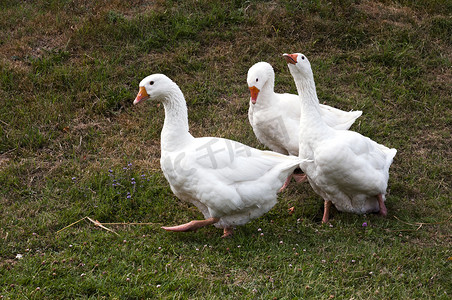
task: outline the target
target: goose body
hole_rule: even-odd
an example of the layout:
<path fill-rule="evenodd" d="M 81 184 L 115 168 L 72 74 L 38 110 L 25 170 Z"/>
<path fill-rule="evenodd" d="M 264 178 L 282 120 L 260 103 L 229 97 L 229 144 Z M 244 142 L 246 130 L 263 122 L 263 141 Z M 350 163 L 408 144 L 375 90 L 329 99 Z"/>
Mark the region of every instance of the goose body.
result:
<path fill-rule="evenodd" d="M 205 137 L 195 138 L 189 133 L 187 109 L 185 99 L 177 84 L 163 74 L 154 74 L 143 79 L 140 84 L 140 91 L 135 100 L 135 104 L 147 98 L 161 101 L 165 109 L 165 119 L 161 135 L 161 168 L 174 194 L 180 199 L 194 204 L 203 214 L 206 220 L 200 221 L 194 221 L 178 226 L 163 228 L 172 231 L 184 231 L 195 230 L 200 227 L 211 224 L 224 229 L 224 236 L 230 235 L 232 227 L 245 224 L 251 220 L 259 217 L 270 210 L 277 203 L 277 193 L 287 177 L 303 160 L 296 157 L 292 157 L 269 151 L 262 151 L 231 140 L 214 137 Z"/>
<path fill-rule="evenodd" d="M 298 155 L 299 151 L 299 138 L 301 106 L 298 95 L 286 93 L 274 93 L 274 87 L 275 75 L 272 66 L 266 62 L 258 62 L 249 69 L 247 79 L 248 86 L 251 94 L 248 113 L 249 121 L 258 140 L 270 149 L 283 154 Z M 341 130 L 347 130 L 363 112 L 361 111 L 353 111 L 347 112 L 327 105 L 319 104 L 319 114 L 327 125 L 333 128 Z"/>
<path fill-rule="evenodd" d="M 389 176 L 389 168 L 397 151 L 379 144 L 367 137 L 352 131 L 337 130 L 327 125 L 321 116 L 312 70 L 309 62 L 305 55 L 299 54 L 284 54 L 297 87 L 301 106 L 299 155 L 312 160 L 310 163 L 302 162 L 300 166 L 307 176 L 309 181 L 315 192 L 325 200 L 325 210 L 322 222 L 328 222 L 329 207 L 332 203 L 340 211 L 362 214 L 370 212 L 378 212 L 385 216 L 387 211 L 384 203 Z"/>

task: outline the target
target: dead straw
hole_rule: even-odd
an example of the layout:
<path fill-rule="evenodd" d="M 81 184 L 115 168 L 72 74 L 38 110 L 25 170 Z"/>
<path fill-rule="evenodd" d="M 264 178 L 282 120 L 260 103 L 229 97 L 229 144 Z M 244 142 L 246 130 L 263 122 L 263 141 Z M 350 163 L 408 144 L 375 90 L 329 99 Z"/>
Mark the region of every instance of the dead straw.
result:
<path fill-rule="evenodd" d="M 400 219 L 396 216 L 394 216 L 394 218 L 403 223 L 412 226 L 419 226 L 414 230 L 395 230 L 398 231 L 417 231 L 424 225 L 436 225 L 440 224 L 445 223 L 452 219 L 452 215 L 445 220 L 440 222 L 427 223 L 419 222 L 410 223 L 405 221 L 404 221 Z"/>
<path fill-rule="evenodd" d="M 93 223 L 96 226 L 113 233 L 117 235 L 120 235 L 113 230 L 105 226 L 106 225 L 111 225 L 109 226 L 116 225 L 120 225 L 124 226 L 133 225 L 158 225 L 160 226 L 162 224 L 152 223 L 137 223 L 133 222 L 129 223 L 102 223 L 97 220 L 94 220 L 87 216 L 84 217 L 68 225 L 61 229 L 56 232 L 57 234 L 74 225 L 86 219 Z"/>

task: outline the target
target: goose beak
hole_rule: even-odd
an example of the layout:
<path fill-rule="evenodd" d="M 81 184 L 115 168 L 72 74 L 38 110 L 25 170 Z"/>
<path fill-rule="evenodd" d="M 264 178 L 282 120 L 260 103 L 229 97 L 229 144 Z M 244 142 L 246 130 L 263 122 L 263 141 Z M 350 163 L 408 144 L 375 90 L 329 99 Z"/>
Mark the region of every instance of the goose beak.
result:
<path fill-rule="evenodd" d="M 134 105 L 138 104 L 141 101 L 145 100 L 149 98 L 149 95 L 147 93 L 145 88 L 144 87 L 140 87 L 139 89 L 139 93 L 138 94 L 133 102 Z"/>
<path fill-rule="evenodd" d="M 283 57 L 286 59 L 287 63 L 292 64 L 296 64 L 297 62 L 297 55 L 295 54 L 285 54 L 287 53 L 283 54 Z"/>
<path fill-rule="evenodd" d="M 258 94 L 260 90 L 257 87 L 253 86 L 251 87 L 249 87 L 250 92 L 251 96 L 251 100 L 252 104 L 255 104 L 256 103 Z"/>

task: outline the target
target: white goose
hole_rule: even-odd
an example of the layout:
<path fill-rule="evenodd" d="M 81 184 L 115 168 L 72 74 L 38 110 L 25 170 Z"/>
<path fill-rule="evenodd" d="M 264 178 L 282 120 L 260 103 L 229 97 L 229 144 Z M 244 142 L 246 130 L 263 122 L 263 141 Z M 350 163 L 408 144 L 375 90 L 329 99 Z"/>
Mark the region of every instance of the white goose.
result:
<path fill-rule="evenodd" d="M 275 73 L 271 65 L 266 62 L 258 62 L 248 70 L 247 81 L 251 96 L 250 99 L 248 115 L 250 123 L 258 140 L 270 149 L 283 154 L 298 155 L 299 151 L 299 143 L 300 119 L 301 107 L 298 95 L 286 93 L 281 94 L 274 92 Z M 362 111 L 352 111 L 346 112 L 321 103 L 319 111 L 322 118 L 327 125 L 336 129 L 345 130 L 349 129 L 356 119 L 361 116 Z M 305 181 L 306 177 L 301 174 L 293 174 L 296 181 L 301 182 Z M 292 176 L 289 176 L 282 189 L 288 185 Z"/>
<path fill-rule="evenodd" d="M 299 143 L 300 119 L 301 107 L 298 95 L 286 93 L 282 94 L 274 92 L 274 87 L 275 75 L 272 66 L 266 62 L 258 62 L 251 67 L 248 71 L 247 82 L 251 94 L 248 115 L 250 123 L 258 140 L 272 150 L 283 154 L 298 155 L 299 149 Z M 319 112 L 322 118 L 327 125 L 336 129 L 347 130 L 363 112 L 361 111 L 352 111 L 348 112 L 337 109 L 327 105 L 320 104 Z"/>
<path fill-rule="evenodd" d="M 325 208 L 322 222 L 327 223 L 329 218 L 329 209 L 332 203 L 340 211 L 356 213 L 378 212 L 382 215 L 387 215 L 387 210 L 384 202 L 389 176 L 389 169 L 397 150 L 388 148 L 375 142 L 368 138 L 352 131 L 336 130 L 327 125 L 320 113 L 319 101 L 317 97 L 313 73 L 309 61 L 303 54 L 283 54 L 286 60 L 297 87 L 301 106 L 300 129 L 300 138 L 299 155 L 308 159 L 313 159 L 310 163 L 302 162 L 300 166 L 307 176 L 309 181 L 315 192 L 325 200 Z"/>
<path fill-rule="evenodd" d="M 288 175 L 304 160 L 297 157 L 292 157 L 269 151 L 261 151 L 231 140 L 213 137 L 194 138 L 189 132 L 187 108 L 184 96 L 178 85 L 165 75 L 159 74 L 153 74 L 143 79 L 140 83 L 139 93 L 134 101 L 134 105 L 146 99 L 158 100 L 163 103 L 165 111 L 165 119 L 161 135 L 161 166 L 163 173 L 175 195 L 182 200 L 192 202 L 203 214 L 206 220 L 197 220 L 177 226 L 161 228 L 170 231 L 191 231 L 210 224 L 224 229 L 224 237 L 232 234 L 232 228 L 237 225 L 242 225 L 268 212 L 277 203 L 277 192 L 283 184 Z"/>

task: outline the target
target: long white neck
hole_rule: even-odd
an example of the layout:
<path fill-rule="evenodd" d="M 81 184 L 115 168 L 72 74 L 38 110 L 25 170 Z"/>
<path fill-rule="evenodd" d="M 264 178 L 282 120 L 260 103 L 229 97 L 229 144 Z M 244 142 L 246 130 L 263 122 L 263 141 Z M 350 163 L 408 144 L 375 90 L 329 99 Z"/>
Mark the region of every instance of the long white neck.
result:
<path fill-rule="evenodd" d="M 301 118 L 307 121 L 314 122 L 318 120 L 322 121 L 320 116 L 319 107 L 319 102 L 316 91 L 316 88 L 313 76 L 304 76 L 294 72 L 292 73 L 297 89 L 300 98 L 302 110 L 301 111 Z"/>
<path fill-rule="evenodd" d="M 313 136 L 317 138 L 327 133 L 330 129 L 326 123 L 323 120 L 320 113 L 320 107 L 315 85 L 314 79 L 312 74 L 307 75 L 305 74 L 299 74 L 296 72 L 291 72 L 294 78 L 298 93 L 300 98 L 301 104 L 300 127 L 300 140 L 305 140 Z"/>
<path fill-rule="evenodd" d="M 175 150 L 183 145 L 188 140 L 193 138 L 189 132 L 188 117 L 186 102 L 182 92 L 176 85 L 162 101 L 165 111 L 165 118 L 161 136 L 161 144 L 162 150 L 170 151 Z"/>

